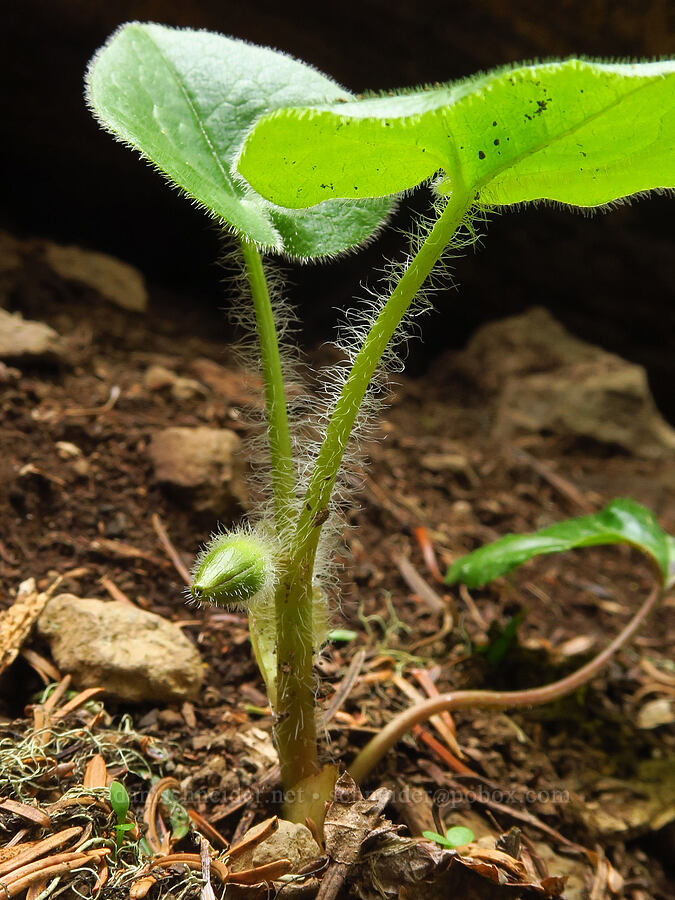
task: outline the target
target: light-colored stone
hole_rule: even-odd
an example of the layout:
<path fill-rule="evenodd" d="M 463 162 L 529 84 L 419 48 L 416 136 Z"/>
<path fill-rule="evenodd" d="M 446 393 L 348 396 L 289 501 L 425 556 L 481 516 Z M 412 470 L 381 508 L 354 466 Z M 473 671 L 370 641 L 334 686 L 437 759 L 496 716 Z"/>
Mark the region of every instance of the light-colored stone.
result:
<path fill-rule="evenodd" d="M 522 314 L 487 323 L 475 332 L 464 351 L 453 355 L 453 369 L 458 370 L 488 395 L 498 394 L 510 379 L 554 370 L 567 365 L 595 360 L 605 352 L 600 349 L 575 337 L 544 308 L 534 307 Z"/>
<path fill-rule="evenodd" d="M 107 300 L 125 309 L 135 312 L 145 312 L 147 308 L 148 296 L 144 280 L 140 272 L 130 265 L 106 254 L 88 250 L 75 246 L 68 246 L 46 243 L 44 247 L 45 259 L 54 272 L 64 279 L 77 282 L 91 288 Z"/>
<path fill-rule="evenodd" d="M 322 852 L 309 830 L 304 824 L 295 823 L 279 818 L 277 830 L 251 850 L 240 855 L 233 862 L 233 871 L 242 871 L 249 868 L 265 865 L 279 859 L 286 858 L 292 862 L 292 872 L 297 872 L 308 863 L 322 856 Z"/>
<path fill-rule="evenodd" d="M 498 415 L 501 424 L 531 431 L 545 431 L 588 438 L 603 444 L 614 444 L 638 456 L 655 457 L 675 450 L 675 433 L 661 417 L 650 394 L 645 369 L 604 353 L 603 358 L 560 368 L 554 372 L 514 379 L 506 385 L 500 399 Z"/>
<path fill-rule="evenodd" d="M 77 459 L 82 457 L 82 450 L 76 445 L 67 441 L 57 441 L 55 447 L 59 457 L 64 460 L 70 460 Z"/>
<path fill-rule="evenodd" d="M 157 615 L 122 602 L 83 598 L 70 594 L 60 594 L 49 601 L 38 621 L 38 631 L 48 641 L 56 665 L 64 673 L 70 673 L 78 687 L 101 686 L 110 694 L 124 700 L 136 702 L 168 702 L 195 698 L 203 678 L 203 666 L 198 652 L 177 626 Z"/>
<path fill-rule="evenodd" d="M 645 369 L 571 335 L 543 308 L 533 308 L 524 314 L 488 324 L 478 330 L 465 350 L 456 356 L 453 368 L 467 377 L 495 403 L 498 434 L 503 437 L 514 431 L 544 431 L 587 438 L 605 444 L 615 444 L 638 456 L 654 457 L 675 451 L 675 432 L 660 415 L 650 392 Z"/>
<path fill-rule="evenodd" d="M 178 375 L 163 365 L 154 364 L 148 367 L 144 375 L 144 385 L 148 390 L 157 391 L 170 388 L 172 396 L 177 400 L 188 400 L 200 396 L 208 395 L 208 389 L 196 379 Z"/>
<path fill-rule="evenodd" d="M 21 251 L 22 247 L 21 242 L 13 236 L 7 232 L 0 231 L 0 285 L 2 285 L 2 276 L 16 273 L 23 266 L 23 260 Z"/>
<path fill-rule="evenodd" d="M 449 472 L 458 473 L 465 472 L 469 467 L 469 462 L 466 456 L 460 453 L 430 453 L 422 456 L 420 462 L 423 468 L 433 472 Z"/>
<path fill-rule="evenodd" d="M 205 427 L 171 427 L 154 434 L 148 449 L 157 480 L 171 490 L 198 511 L 212 511 L 222 518 L 238 515 L 246 506 L 247 494 L 244 482 L 245 460 L 241 450 L 241 440 L 232 430 Z"/>
<path fill-rule="evenodd" d="M 60 337 L 56 331 L 49 326 L 41 322 L 26 320 L 18 313 L 10 313 L 0 308 L 0 359 L 20 362 L 40 361 L 53 362 L 63 358 L 64 350 Z"/>
<path fill-rule="evenodd" d="M 208 395 L 208 390 L 198 381 L 189 377 L 178 376 L 175 380 L 171 387 L 171 395 L 177 400 L 189 400 L 198 397 L 202 397 Z"/>
<path fill-rule="evenodd" d="M 154 364 L 148 367 L 145 372 L 143 378 L 143 385 L 149 390 L 154 391 L 158 391 L 171 386 L 175 383 L 177 377 L 175 373 L 162 365 Z"/>

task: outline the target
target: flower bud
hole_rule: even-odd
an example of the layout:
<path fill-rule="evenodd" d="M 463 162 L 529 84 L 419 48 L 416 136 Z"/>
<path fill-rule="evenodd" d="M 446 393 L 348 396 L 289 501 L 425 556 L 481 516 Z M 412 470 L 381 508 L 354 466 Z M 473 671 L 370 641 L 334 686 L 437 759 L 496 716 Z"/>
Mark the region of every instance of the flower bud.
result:
<path fill-rule="evenodd" d="M 234 533 L 215 536 L 196 561 L 190 593 L 196 601 L 208 601 L 218 606 L 246 606 L 251 599 L 270 584 L 273 572 L 272 555 L 267 544 L 251 533 Z"/>

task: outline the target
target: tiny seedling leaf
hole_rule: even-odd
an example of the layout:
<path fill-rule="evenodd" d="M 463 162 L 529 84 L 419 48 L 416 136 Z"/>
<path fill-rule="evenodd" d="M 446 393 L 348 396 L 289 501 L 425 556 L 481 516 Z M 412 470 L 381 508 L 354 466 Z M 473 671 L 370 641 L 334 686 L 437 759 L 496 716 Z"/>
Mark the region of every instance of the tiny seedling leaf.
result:
<path fill-rule="evenodd" d="M 118 823 L 124 823 L 130 806 L 130 799 L 125 787 L 120 782 L 114 781 L 110 784 L 109 794 L 111 807 L 116 816 Z"/>
<path fill-rule="evenodd" d="M 438 833 L 426 830 L 428 831 L 423 831 L 422 836 L 428 840 L 430 840 L 440 844 L 440 845 L 445 846 L 446 844 L 446 840 L 445 836 Z"/>
<path fill-rule="evenodd" d="M 439 190 L 448 193 L 456 189 L 477 195 L 482 203 L 498 206 L 543 199 L 586 207 L 601 205 L 638 192 L 675 186 L 675 60 L 619 65 L 572 59 L 496 70 L 485 75 L 442 86 L 331 104 L 276 110 L 261 118 L 249 136 L 237 164 L 239 171 L 260 194 L 285 207 L 303 208 L 333 197 L 358 198 L 382 196 L 409 189 L 443 171 L 446 177 Z"/>
<path fill-rule="evenodd" d="M 326 640 L 333 642 L 350 642 L 356 639 L 358 635 L 356 631 L 349 629 L 341 629 L 334 629 L 328 632 Z"/>
<path fill-rule="evenodd" d="M 445 835 L 446 841 L 454 847 L 459 847 L 464 846 L 470 843 L 474 840 L 474 833 L 468 827 L 462 826 L 455 826 L 448 828 Z"/>
<path fill-rule="evenodd" d="M 611 544 L 629 544 L 640 550 L 653 560 L 659 571 L 664 587 L 669 584 L 669 570 L 672 551 L 672 539 L 660 526 L 651 510 L 629 499 L 616 499 L 598 513 L 566 520 L 533 533 L 506 536 L 455 561 L 446 574 L 445 582 L 449 584 L 461 582 L 470 587 L 480 587 L 538 555 L 561 552 L 583 547 Z"/>
<path fill-rule="evenodd" d="M 280 209 L 261 198 L 231 173 L 232 162 L 249 129 L 261 114 L 275 108 L 350 99 L 351 95 L 314 68 L 279 52 L 214 33 L 135 22 L 120 27 L 92 59 L 87 75 L 87 93 L 91 110 L 102 126 L 154 163 L 174 184 L 239 234 L 244 235 L 261 246 L 301 258 L 331 255 L 364 242 L 377 230 L 390 210 L 390 201 L 377 200 L 352 203 L 336 200 L 316 210 L 294 213 Z"/>
<path fill-rule="evenodd" d="M 422 836 L 428 840 L 431 840 L 446 848 L 451 849 L 464 846 L 470 843 L 474 840 L 474 834 L 471 829 L 464 826 L 454 826 L 446 830 L 445 835 L 430 831 L 423 831 Z"/>

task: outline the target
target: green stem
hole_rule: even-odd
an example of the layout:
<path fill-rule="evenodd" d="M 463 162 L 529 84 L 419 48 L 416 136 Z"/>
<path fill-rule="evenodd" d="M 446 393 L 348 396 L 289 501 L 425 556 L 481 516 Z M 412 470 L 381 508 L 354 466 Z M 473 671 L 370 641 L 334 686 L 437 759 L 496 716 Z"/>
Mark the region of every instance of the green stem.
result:
<path fill-rule="evenodd" d="M 656 586 L 638 611 L 615 639 L 589 663 L 561 680 L 538 688 L 507 692 L 484 690 L 469 690 L 439 695 L 407 709 L 396 716 L 364 747 L 351 764 L 349 771 L 356 782 L 360 783 L 394 744 L 416 725 L 441 712 L 471 707 L 512 708 L 538 705 L 556 700 L 574 691 L 594 677 L 609 661 L 614 653 L 630 639 L 663 595 L 662 587 Z"/>
<path fill-rule="evenodd" d="M 241 244 L 255 312 L 265 392 L 267 425 L 269 442 L 275 515 L 278 533 L 287 526 L 293 511 L 295 498 L 295 484 L 292 451 L 285 392 L 276 325 L 261 256 L 256 244 L 242 236 Z"/>
<path fill-rule="evenodd" d="M 350 437 L 368 387 L 386 348 L 422 285 L 445 250 L 462 221 L 470 205 L 467 193 L 458 191 L 451 196 L 428 236 L 404 273 L 370 329 L 356 357 L 336 403 L 311 475 L 294 536 L 291 567 L 309 552 L 313 558 L 322 526 L 325 521 L 332 491 Z"/>
<path fill-rule="evenodd" d="M 316 551 L 322 526 L 327 519 L 329 502 L 342 459 L 369 384 L 387 346 L 422 285 L 451 240 L 470 206 L 470 197 L 464 193 L 452 196 L 423 244 L 396 286 L 371 328 L 355 359 L 335 406 L 313 469 L 292 540 L 289 559 L 276 596 L 277 638 L 277 721 L 275 735 L 280 761 L 283 787 L 287 790 L 318 771 L 316 736 L 313 663 L 315 656 L 313 620 L 314 595 L 312 581 Z"/>

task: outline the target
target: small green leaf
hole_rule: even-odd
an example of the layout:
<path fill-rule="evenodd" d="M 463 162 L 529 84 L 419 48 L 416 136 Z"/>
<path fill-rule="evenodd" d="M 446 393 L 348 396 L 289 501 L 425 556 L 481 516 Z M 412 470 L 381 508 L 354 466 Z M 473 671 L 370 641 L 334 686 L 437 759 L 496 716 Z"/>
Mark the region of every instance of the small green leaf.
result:
<path fill-rule="evenodd" d="M 480 652 L 484 653 L 485 657 L 490 664 L 495 665 L 499 664 L 507 653 L 516 640 L 518 628 L 525 618 L 525 613 L 521 610 L 511 617 L 507 621 L 503 628 L 497 630 L 496 634 L 484 648 L 479 648 Z"/>
<path fill-rule="evenodd" d="M 538 555 L 567 551 L 575 548 L 618 543 L 631 544 L 651 558 L 659 570 L 664 586 L 668 585 L 674 540 L 661 528 L 652 512 L 643 506 L 629 499 L 616 499 L 596 514 L 569 519 L 531 534 L 508 535 L 455 561 L 448 571 L 445 580 L 447 584 L 461 582 L 470 587 L 480 587 Z"/>
<path fill-rule="evenodd" d="M 470 828 L 463 826 L 454 826 L 447 829 L 445 837 L 449 845 L 453 848 L 461 847 L 471 843 L 474 839 L 474 834 Z"/>
<path fill-rule="evenodd" d="M 353 203 L 334 201 L 320 209 L 297 214 L 282 210 L 264 200 L 231 174 L 232 162 L 249 129 L 261 114 L 277 107 L 349 99 L 351 95 L 315 69 L 278 52 L 213 33 L 135 22 L 120 27 L 91 61 L 87 75 L 87 94 L 92 111 L 102 126 L 150 160 L 180 188 L 219 219 L 263 247 L 303 258 L 331 255 L 369 240 L 390 210 L 390 202 L 381 200 Z"/>
<path fill-rule="evenodd" d="M 358 632 L 348 629 L 333 629 L 327 633 L 327 640 L 334 642 L 351 642 L 358 636 Z"/>
<path fill-rule="evenodd" d="M 423 831 L 422 836 L 428 840 L 432 840 L 440 845 L 449 849 L 453 849 L 464 846 L 470 843 L 474 840 L 474 835 L 470 828 L 462 826 L 453 826 L 447 830 L 445 836 L 435 832 L 429 831 Z"/>
<path fill-rule="evenodd" d="M 110 802 L 112 808 L 120 824 L 124 823 L 130 806 L 130 799 L 125 787 L 119 782 L 113 781 L 110 786 L 109 792 Z"/>
<path fill-rule="evenodd" d="M 448 846 L 448 842 L 444 836 L 438 833 L 430 831 L 423 831 L 422 836 L 428 840 L 434 841 L 442 846 Z"/>
<path fill-rule="evenodd" d="M 675 61 L 617 65 L 570 58 L 564 61 L 498 69 L 483 76 L 442 86 L 346 102 L 277 110 L 263 117 L 250 133 L 237 164 L 239 171 L 257 191 L 277 204 L 294 208 L 308 207 L 332 197 L 359 198 L 383 196 L 412 188 L 442 170 L 447 177 L 440 191 L 475 191 L 482 202 L 496 206 L 545 199 L 591 208 L 642 191 L 675 186 Z"/>

